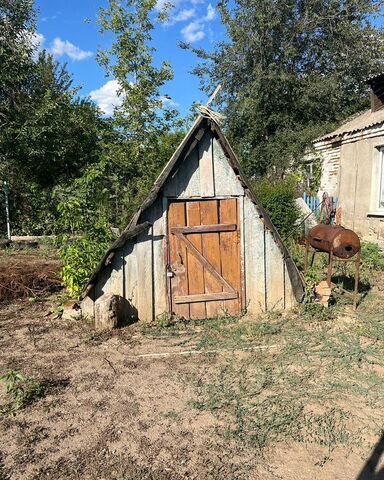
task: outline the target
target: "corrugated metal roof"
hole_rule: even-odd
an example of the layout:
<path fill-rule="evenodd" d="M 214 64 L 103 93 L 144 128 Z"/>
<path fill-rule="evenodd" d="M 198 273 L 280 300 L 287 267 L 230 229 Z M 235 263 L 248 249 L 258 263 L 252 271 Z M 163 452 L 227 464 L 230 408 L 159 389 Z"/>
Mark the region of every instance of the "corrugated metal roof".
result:
<path fill-rule="evenodd" d="M 383 108 L 374 112 L 368 110 L 363 113 L 356 116 L 348 121 L 342 125 L 336 130 L 321 137 L 314 141 L 317 142 L 324 140 L 330 139 L 334 137 L 363 130 L 384 122 L 384 108 Z"/>

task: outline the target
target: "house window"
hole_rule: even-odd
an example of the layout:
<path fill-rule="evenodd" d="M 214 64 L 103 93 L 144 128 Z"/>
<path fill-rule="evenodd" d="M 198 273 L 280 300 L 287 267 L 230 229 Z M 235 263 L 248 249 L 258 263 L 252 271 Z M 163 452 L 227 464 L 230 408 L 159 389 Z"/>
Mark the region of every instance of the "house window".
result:
<path fill-rule="evenodd" d="M 384 146 L 380 145 L 375 148 L 373 153 L 372 172 L 371 192 L 369 204 L 369 210 L 366 215 L 369 217 L 377 217 L 384 218 Z"/>
<path fill-rule="evenodd" d="M 381 151 L 380 159 L 379 172 L 379 199 L 378 206 L 379 210 L 384 210 L 384 148 L 382 148 Z"/>

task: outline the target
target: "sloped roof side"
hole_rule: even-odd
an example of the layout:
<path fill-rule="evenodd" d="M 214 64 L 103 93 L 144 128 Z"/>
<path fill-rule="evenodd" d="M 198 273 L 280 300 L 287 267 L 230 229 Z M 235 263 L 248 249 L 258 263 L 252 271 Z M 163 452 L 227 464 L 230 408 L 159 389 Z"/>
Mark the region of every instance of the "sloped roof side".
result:
<path fill-rule="evenodd" d="M 384 123 L 384 108 L 373 112 L 370 110 L 368 110 L 363 113 L 359 114 L 346 122 L 334 131 L 316 139 L 314 143 L 325 140 L 335 137 L 360 131 L 374 126 L 379 124 Z"/>
<path fill-rule="evenodd" d="M 297 301 L 301 301 L 304 293 L 304 284 L 303 279 L 276 229 L 272 223 L 268 215 L 253 192 L 247 179 L 232 149 L 220 128 L 211 118 L 207 118 L 200 115 L 199 116 L 157 179 L 147 198 L 142 205 L 120 237 L 115 242 L 107 252 L 90 279 L 82 297 L 88 295 L 97 281 L 102 270 L 110 264 L 115 253 L 129 238 L 132 238 L 151 225 L 147 222 L 139 224 L 143 212 L 149 208 L 155 201 L 165 182 L 172 173 L 179 160 L 187 157 L 192 150 L 202 138 L 204 134 L 207 130 L 211 130 L 219 142 L 230 164 L 242 185 L 246 194 L 247 194 L 255 205 L 260 216 L 263 220 L 266 227 L 271 231 L 273 236 L 283 255 L 292 284 L 293 290 Z"/>

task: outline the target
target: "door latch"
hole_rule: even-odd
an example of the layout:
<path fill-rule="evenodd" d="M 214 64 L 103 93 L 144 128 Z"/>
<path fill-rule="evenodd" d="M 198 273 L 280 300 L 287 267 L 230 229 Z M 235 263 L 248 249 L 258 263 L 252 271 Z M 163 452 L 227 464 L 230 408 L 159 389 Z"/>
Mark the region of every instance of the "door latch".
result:
<path fill-rule="evenodd" d="M 175 275 L 170 266 L 168 264 L 167 267 L 166 274 L 167 278 L 173 278 Z"/>

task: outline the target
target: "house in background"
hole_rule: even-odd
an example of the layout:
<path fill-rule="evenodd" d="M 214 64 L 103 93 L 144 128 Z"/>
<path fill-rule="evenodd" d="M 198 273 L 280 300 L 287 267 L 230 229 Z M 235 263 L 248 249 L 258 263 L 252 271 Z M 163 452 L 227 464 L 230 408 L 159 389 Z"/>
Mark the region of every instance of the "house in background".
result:
<path fill-rule="evenodd" d="M 371 88 L 371 108 L 348 121 L 336 130 L 318 139 L 314 143 L 315 150 L 321 154 L 322 160 L 322 172 L 319 193 L 320 198 L 324 191 L 338 200 L 342 225 L 355 231 L 363 240 L 375 242 L 384 247 L 384 73 L 367 81 Z"/>

